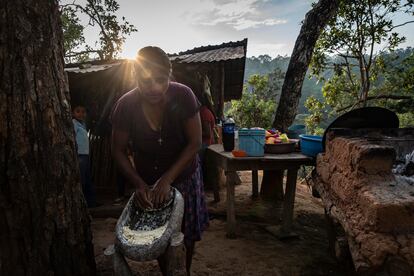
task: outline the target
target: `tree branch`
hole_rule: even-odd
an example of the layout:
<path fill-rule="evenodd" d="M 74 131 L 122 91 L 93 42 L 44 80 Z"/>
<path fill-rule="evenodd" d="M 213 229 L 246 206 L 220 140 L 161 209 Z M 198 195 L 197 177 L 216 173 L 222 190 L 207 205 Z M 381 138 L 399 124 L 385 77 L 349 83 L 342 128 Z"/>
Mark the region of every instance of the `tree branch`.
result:
<path fill-rule="evenodd" d="M 338 53 L 338 56 L 342 57 L 346 59 L 349 58 L 358 59 L 359 57 L 354 55 L 350 55 L 349 53 L 346 54 Z"/>
<path fill-rule="evenodd" d="M 346 57 L 343 58 L 345 58 L 346 66 L 347 70 L 346 70 L 348 77 L 350 80 L 353 87 L 355 87 L 355 85 L 354 80 L 353 80 L 351 71 L 350 64 L 348 60 L 348 59 L 347 55 Z"/>
<path fill-rule="evenodd" d="M 86 9 L 82 6 L 78 4 L 74 4 L 76 3 L 74 2 L 71 4 L 67 4 L 59 6 L 63 9 L 66 7 L 70 7 L 71 6 L 81 10 L 83 12 L 87 14 L 90 18 L 95 20 L 96 21 L 93 15 L 94 14 L 92 14 Z"/>
<path fill-rule="evenodd" d="M 103 35 L 105 39 L 110 46 L 110 51 L 109 56 L 110 54 L 110 59 L 112 59 L 114 50 L 114 48 L 111 40 L 106 32 L 101 19 L 98 12 L 95 7 L 95 6 L 91 4 L 91 6 L 93 10 L 97 16 L 96 21 L 100 27 Z M 89 4 L 89 1 L 88 2 Z"/>
<path fill-rule="evenodd" d="M 367 72 L 370 70 L 372 62 L 374 48 L 375 40 L 375 31 L 373 27 L 374 25 L 374 21 L 372 7 L 369 0 L 370 21 L 371 26 L 370 30 L 371 38 L 371 46 L 369 60 L 366 70 Z"/>
<path fill-rule="evenodd" d="M 98 53 L 98 56 L 102 51 L 100 50 L 84 50 L 86 51 L 75 52 L 71 52 L 67 54 L 64 55 L 65 58 L 69 58 L 78 56 L 79 55 L 91 53 Z"/>
<path fill-rule="evenodd" d="M 91 11 L 76 3 L 61 5 L 62 10 L 63 9 L 70 6 L 74 7 L 80 10 L 89 16 L 90 19 L 98 25 L 106 41 L 111 42 L 111 40 L 106 32 L 101 19 L 98 12 L 93 4 L 88 1 L 87 2 L 90 6 L 92 10 L 92 13 Z M 114 49 L 112 43 L 108 43 L 112 45 L 110 47 L 111 49 L 110 58 L 112 59 Z M 89 23 L 89 25 L 93 26 L 93 25 Z"/>
<path fill-rule="evenodd" d="M 381 99 L 398 100 L 413 100 L 413 98 L 409 96 L 395 95 L 378 95 L 376 96 L 370 96 L 365 99 L 366 100 L 362 99 L 358 100 L 357 102 L 347 106 L 340 109 L 336 110 L 336 112 L 341 112 L 349 108 L 357 105 L 366 101 Z"/>
<path fill-rule="evenodd" d="M 406 25 L 412 23 L 414 23 L 414 20 L 410 21 L 408 21 L 404 23 L 397 25 L 396 25 L 391 28 L 386 31 L 389 32 L 396 28 Z"/>

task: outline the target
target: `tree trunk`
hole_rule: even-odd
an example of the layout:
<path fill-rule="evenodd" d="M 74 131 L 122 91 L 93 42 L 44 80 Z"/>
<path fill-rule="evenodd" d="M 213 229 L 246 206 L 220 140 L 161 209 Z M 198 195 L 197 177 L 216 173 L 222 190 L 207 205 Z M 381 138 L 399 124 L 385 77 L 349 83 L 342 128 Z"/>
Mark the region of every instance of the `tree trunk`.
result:
<path fill-rule="evenodd" d="M 262 199 L 272 201 L 282 201 L 284 197 L 283 184 L 284 171 L 282 170 L 264 170 L 263 175 L 260 194 Z"/>
<path fill-rule="evenodd" d="M 312 55 L 314 47 L 319 36 L 330 19 L 336 14 L 340 0 L 321 0 L 306 14 L 305 19 L 295 44 L 294 48 L 285 77 L 278 106 L 276 112 L 275 118 L 273 122 L 273 127 L 285 133 L 288 128 L 293 122 L 295 118 L 299 101 L 301 96 L 301 91 L 303 83 Z M 280 198 L 280 190 L 281 184 L 280 179 L 281 171 L 275 172 L 279 177 L 275 178 L 269 171 L 264 171 L 261 192 L 264 195 L 269 192 L 268 198 L 272 199 L 276 199 Z"/>
<path fill-rule="evenodd" d="M 296 41 L 282 88 L 280 99 L 273 125 L 277 129 L 285 132 L 292 123 L 296 115 L 298 105 L 301 95 L 302 86 L 312 55 L 314 47 L 319 36 L 330 19 L 336 14 L 340 0 L 320 0 L 306 15 L 299 35 Z"/>
<path fill-rule="evenodd" d="M 90 221 L 81 191 L 78 164 L 75 150 L 74 135 L 66 79 L 64 72 L 62 33 L 57 2 L 53 0 L 0 1 L 0 72 L 1 76 L 0 89 L 0 275 L 95 275 L 95 266 Z"/>

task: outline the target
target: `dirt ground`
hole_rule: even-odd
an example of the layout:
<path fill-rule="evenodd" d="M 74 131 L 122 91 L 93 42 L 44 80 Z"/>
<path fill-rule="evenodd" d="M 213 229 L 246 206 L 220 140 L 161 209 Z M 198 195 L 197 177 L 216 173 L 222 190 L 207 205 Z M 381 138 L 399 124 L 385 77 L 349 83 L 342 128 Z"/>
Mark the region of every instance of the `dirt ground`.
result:
<path fill-rule="evenodd" d="M 247 172 L 241 173 L 242 184 L 236 187 L 236 204 L 238 228 L 237 239 L 227 239 L 225 233 L 225 189 L 222 189 L 222 202 L 214 205 L 212 194 L 207 192 L 206 196 L 209 203 L 210 219 L 210 226 L 204 234 L 202 241 L 196 244 L 196 251 L 193 262 L 192 275 L 235 275 L 239 276 L 246 275 L 349 275 L 349 268 L 341 268 L 334 258 L 330 256 L 329 251 L 322 204 L 319 199 L 313 198 L 305 182 L 298 183 L 295 204 L 294 231 L 299 237 L 281 241 L 266 229 L 270 226 L 275 226 L 280 223 L 281 203 L 272 203 L 251 199 L 251 175 Z M 95 218 L 92 222 L 96 259 L 99 275 L 111 275 L 112 266 L 110 258 L 104 256 L 103 252 L 106 247 L 113 243 L 116 218 Z M 150 276 L 161 275 L 156 261 L 140 263 L 130 261 L 129 264 L 136 275 Z"/>

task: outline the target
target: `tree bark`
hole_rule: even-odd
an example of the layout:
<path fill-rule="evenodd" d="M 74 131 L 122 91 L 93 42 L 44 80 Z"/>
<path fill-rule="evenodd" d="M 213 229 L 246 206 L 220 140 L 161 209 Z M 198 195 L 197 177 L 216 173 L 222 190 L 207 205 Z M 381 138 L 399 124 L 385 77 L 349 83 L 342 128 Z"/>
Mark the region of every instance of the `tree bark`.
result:
<path fill-rule="evenodd" d="M 78 163 L 75 148 L 73 126 L 71 120 L 68 88 L 64 71 L 62 33 L 57 2 L 53 0 L 0 1 L 0 206 L 0 275 L 96 275 L 90 221 L 81 191 Z"/>
<path fill-rule="evenodd" d="M 285 132 L 290 125 L 291 125 L 295 118 L 299 101 L 301 96 L 302 85 L 311 59 L 314 47 L 319 36 L 330 19 L 332 19 L 338 10 L 339 0 L 320 0 L 306 15 L 298 37 L 296 41 L 282 88 L 280 99 L 273 124 L 275 128 Z"/>
<path fill-rule="evenodd" d="M 319 36 L 330 19 L 332 19 L 338 10 L 339 0 L 320 0 L 306 15 L 299 34 L 296 41 L 285 77 L 277 110 L 273 123 L 273 127 L 285 133 L 294 120 L 297 112 L 298 103 L 300 99 L 303 82 L 311 60 L 314 47 Z M 280 190 L 281 184 L 280 177 L 273 177 L 269 171 L 264 171 L 261 192 L 262 196 L 268 193 L 267 197 L 272 200 L 276 199 L 280 199 Z M 283 171 L 273 172 L 279 175 L 283 175 Z"/>
<path fill-rule="evenodd" d="M 264 170 L 263 175 L 260 194 L 262 199 L 270 201 L 282 201 L 284 197 L 283 184 L 284 171 L 282 170 Z"/>

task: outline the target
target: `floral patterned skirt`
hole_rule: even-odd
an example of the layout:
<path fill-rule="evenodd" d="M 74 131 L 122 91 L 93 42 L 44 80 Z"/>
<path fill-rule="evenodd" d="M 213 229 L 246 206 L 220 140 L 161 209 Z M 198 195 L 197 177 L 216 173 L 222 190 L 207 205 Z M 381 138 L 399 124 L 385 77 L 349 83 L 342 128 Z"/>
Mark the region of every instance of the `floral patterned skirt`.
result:
<path fill-rule="evenodd" d="M 182 231 L 184 234 L 184 241 L 187 246 L 196 241 L 200 241 L 202 233 L 209 225 L 209 220 L 207 207 L 204 194 L 202 171 L 200 164 L 197 161 L 197 167 L 192 175 L 186 179 L 178 183 L 174 183 L 173 186 L 179 190 L 183 196 L 185 205 L 184 206 L 184 214 L 182 226 Z"/>

